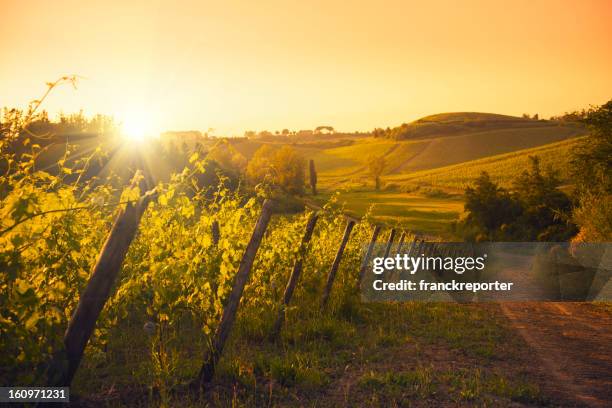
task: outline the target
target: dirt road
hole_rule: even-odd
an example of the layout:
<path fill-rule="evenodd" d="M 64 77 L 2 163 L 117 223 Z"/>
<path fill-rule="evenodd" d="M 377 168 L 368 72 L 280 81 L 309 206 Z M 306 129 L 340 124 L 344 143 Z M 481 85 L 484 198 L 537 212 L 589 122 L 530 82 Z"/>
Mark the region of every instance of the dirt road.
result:
<path fill-rule="evenodd" d="M 612 318 L 610 312 L 595 304 L 587 303 L 557 303 L 525 302 L 523 303 L 501 303 L 502 311 L 530 348 L 537 363 L 541 364 L 542 370 L 550 376 L 552 381 L 547 385 L 550 389 L 545 391 L 551 395 L 557 395 L 561 401 L 573 401 L 577 406 L 600 407 L 612 407 Z"/>

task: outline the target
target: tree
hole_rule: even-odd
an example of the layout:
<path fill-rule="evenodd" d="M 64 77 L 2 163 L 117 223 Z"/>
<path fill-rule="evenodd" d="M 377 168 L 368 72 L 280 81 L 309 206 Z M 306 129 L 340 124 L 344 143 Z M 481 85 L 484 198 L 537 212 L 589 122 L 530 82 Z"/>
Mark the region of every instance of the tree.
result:
<path fill-rule="evenodd" d="M 314 160 L 311 159 L 309 163 L 309 174 L 310 184 L 313 196 L 317 194 L 316 186 L 317 182 L 317 174 L 316 172 Z"/>
<path fill-rule="evenodd" d="M 222 140 L 212 147 L 208 153 L 208 158 L 214 161 L 223 169 L 240 175 L 244 170 L 246 166 L 246 158 L 239 152 L 226 140 Z"/>
<path fill-rule="evenodd" d="M 474 187 L 468 187 L 465 194 L 466 198 L 464 207 L 467 214 L 464 224 L 476 231 L 473 238 L 479 241 L 499 239 L 500 231 L 508 231 L 508 226 L 521 214 L 521 209 L 518 203 L 514 201 L 509 192 L 492 182 L 488 173 L 482 172 L 480 176 L 476 179 Z"/>
<path fill-rule="evenodd" d="M 600 107 L 585 112 L 584 118 L 580 121 L 588 126 L 590 132 L 589 136 L 585 139 L 576 151 L 572 160 L 573 174 L 580 193 L 612 193 L 612 99 Z"/>
<path fill-rule="evenodd" d="M 286 192 L 300 195 L 304 193 L 305 179 L 305 159 L 289 146 L 284 146 L 279 149 L 275 149 L 269 145 L 265 144 L 254 153 L 253 158 L 249 161 L 246 172 L 248 181 L 253 185 L 264 183 L 282 188 Z"/>
<path fill-rule="evenodd" d="M 263 144 L 259 149 L 255 151 L 254 155 L 248 163 L 246 170 L 246 175 L 248 180 L 253 186 L 265 182 L 267 178 L 271 182 L 273 178 L 272 162 L 272 158 L 276 150 L 271 146 L 267 144 Z"/>
<path fill-rule="evenodd" d="M 612 178 L 612 99 L 602 106 L 588 110 L 582 113 L 580 121 L 588 126 L 590 133 L 574 154 L 571 162 L 576 186 L 576 194 L 579 204 L 574 211 L 573 220 L 580 226 L 580 231 L 575 241 L 600 242 L 612 241 Z"/>
<path fill-rule="evenodd" d="M 516 179 L 511 192 L 500 187 L 492 181 L 487 173 L 483 172 L 473 186 L 466 189 L 465 211 L 467 215 L 461 223 L 457 224 L 458 231 L 468 240 L 485 241 L 566 241 L 577 233 L 576 226 L 570 222 L 571 202 L 568 196 L 558 189 L 560 183 L 553 173 L 541 173 L 538 157 L 531 157 L 531 166 Z"/>
<path fill-rule="evenodd" d="M 315 128 L 314 133 L 315 134 L 331 134 L 335 132 L 334 128 L 331 126 L 319 126 Z"/>
<path fill-rule="evenodd" d="M 273 133 L 267 130 L 262 130 L 264 131 L 261 131 L 256 135 L 260 138 L 267 138 L 275 136 L 273 134 Z"/>
<path fill-rule="evenodd" d="M 374 178 L 375 184 L 375 188 L 377 191 L 380 190 L 380 178 L 386 166 L 386 162 L 384 156 L 373 156 L 373 155 L 368 158 L 368 166 L 370 174 Z"/>
<path fill-rule="evenodd" d="M 285 145 L 278 150 L 277 151 L 273 158 L 273 167 L 275 174 L 275 180 L 276 184 L 282 187 L 287 192 L 300 195 L 304 194 L 305 178 L 305 162 L 304 158 L 289 146 Z"/>
<path fill-rule="evenodd" d="M 523 209 L 520 219 L 514 223 L 521 226 L 521 237 L 526 240 L 551 241 L 566 241 L 577 233 L 577 229 L 569 220 L 572 208 L 571 199 L 559 189 L 560 181 L 550 170 L 545 174 L 541 172 L 538 156 L 530 156 L 530 168 L 522 173 L 513 184 L 515 198 Z"/>
<path fill-rule="evenodd" d="M 384 137 L 385 135 L 385 130 L 381 128 L 375 128 L 372 132 L 372 136 L 375 137 Z"/>

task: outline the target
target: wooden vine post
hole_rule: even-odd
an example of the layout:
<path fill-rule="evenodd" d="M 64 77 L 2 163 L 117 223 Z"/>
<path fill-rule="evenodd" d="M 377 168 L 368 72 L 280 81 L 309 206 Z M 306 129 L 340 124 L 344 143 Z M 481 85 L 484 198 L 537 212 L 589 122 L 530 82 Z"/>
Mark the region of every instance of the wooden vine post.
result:
<path fill-rule="evenodd" d="M 355 224 L 355 220 L 349 219 L 345 228 L 342 240 L 338 249 L 337 253 L 330 270 L 327 281 L 324 291 L 321 305 L 323 309 L 327 304 L 335 278 L 338 269 L 342 258 L 343 253 L 347 244 L 352 230 Z"/>
<path fill-rule="evenodd" d="M 365 254 L 360 267 L 357 286 L 359 288 L 367 270 L 368 264 L 374 250 L 375 244 L 376 246 L 376 241 L 381 229 L 381 227 L 375 224 L 371 239 Z"/>
<path fill-rule="evenodd" d="M 413 239 L 408 250 L 408 256 L 411 257 L 416 256 L 414 255 L 416 252 L 416 247 L 418 244 L 419 240 L 417 235 L 415 234 Z"/>
<path fill-rule="evenodd" d="M 406 234 L 405 230 L 401 232 L 400 238 L 398 242 L 398 245 L 396 253 L 399 254 L 400 254 L 405 240 Z"/>
<path fill-rule="evenodd" d="M 53 386 L 70 386 L 81 361 L 84 351 L 94 329 L 98 318 L 109 296 L 131 243 L 136 234 L 142 216 L 148 205 L 155 195 L 155 191 L 151 190 L 134 203 L 128 203 L 119 213 L 105 242 L 86 287 L 79 300 L 76 310 L 70 320 L 64 339 L 64 354 L 56 354 L 49 369 L 48 382 Z"/>
<path fill-rule="evenodd" d="M 304 235 L 301 242 L 297 258 L 294 265 L 293 269 L 285 289 L 282 302 L 280 306 L 279 312 L 271 333 L 271 338 L 276 339 L 280 334 L 281 329 L 285 319 L 286 312 L 286 308 L 289 304 L 297 284 L 302 271 L 304 257 L 313 233 L 318 217 L 318 213 L 313 212 L 309 218 Z"/>
<path fill-rule="evenodd" d="M 391 229 L 390 233 L 384 253 L 383 257 L 385 258 L 389 256 L 391 248 L 393 244 L 396 233 L 396 231 L 393 227 L 393 229 Z"/>
<path fill-rule="evenodd" d="M 220 228 L 219 223 L 217 220 L 213 220 L 212 224 L 211 225 L 211 232 L 213 244 L 216 247 L 218 245 L 220 238 Z"/>
<path fill-rule="evenodd" d="M 273 202 L 270 200 L 266 200 L 263 205 L 259 218 L 255 226 L 249 242 L 246 248 L 235 277 L 233 286 L 226 305 L 223 311 L 222 317 L 214 335 L 210 349 L 206 351 L 204 362 L 195 381 L 191 384 L 194 388 L 198 388 L 209 382 L 213 378 L 216 365 L 222 353 L 224 346 L 233 326 L 244 288 L 248 280 L 254 260 L 268 225 L 273 211 Z"/>
<path fill-rule="evenodd" d="M 412 256 L 416 256 L 418 257 L 421 253 L 422 255 L 423 248 L 424 250 L 425 240 L 423 239 L 422 238 L 416 247 L 416 251 L 414 255 Z"/>

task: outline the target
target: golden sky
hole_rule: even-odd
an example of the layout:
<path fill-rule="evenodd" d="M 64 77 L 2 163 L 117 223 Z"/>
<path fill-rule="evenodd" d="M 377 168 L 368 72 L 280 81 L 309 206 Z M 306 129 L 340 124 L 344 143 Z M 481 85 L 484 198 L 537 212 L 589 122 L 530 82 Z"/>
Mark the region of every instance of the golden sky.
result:
<path fill-rule="evenodd" d="M 612 95 L 612 0 L 500 1 L 268 1 L 126 1 L 0 0 L 0 106 L 22 106 L 42 93 L 46 82 L 68 73 L 84 76 L 76 92 L 67 86 L 54 93 L 46 106 L 52 113 L 61 110 L 112 114 L 121 119 L 134 115 L 145 115 L 155 129 L 216 129 L 215 134 L 241 134 L 246 130 L 308 129 L 324 124 L 348 131 L 398 125 L 428 114 L 455 111 L 480 111 L 519 115 L 526 112 L 547 116 L 606 102 Z"/>

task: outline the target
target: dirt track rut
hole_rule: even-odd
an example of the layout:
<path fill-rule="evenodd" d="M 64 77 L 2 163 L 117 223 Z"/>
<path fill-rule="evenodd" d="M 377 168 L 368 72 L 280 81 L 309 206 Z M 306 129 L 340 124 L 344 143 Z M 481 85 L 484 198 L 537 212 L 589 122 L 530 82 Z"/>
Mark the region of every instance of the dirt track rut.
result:
<path fill-rule="evenodd" d="M 536 359 L 542 365 L 542 369 L 552 377 L 555 389 L 543 390 L 549 394 L 558 396 L 560 400 L 573 401 L 577 406 L 600 407 L 612 407 L 612 318 L 610 313 L 593 304 L 587 303 L 560 303 L 524 302 L 522 303 L 501 303 L 502 310 L 511 323 L 532 350 Z"/>

